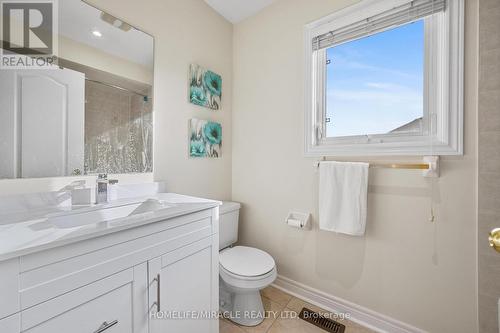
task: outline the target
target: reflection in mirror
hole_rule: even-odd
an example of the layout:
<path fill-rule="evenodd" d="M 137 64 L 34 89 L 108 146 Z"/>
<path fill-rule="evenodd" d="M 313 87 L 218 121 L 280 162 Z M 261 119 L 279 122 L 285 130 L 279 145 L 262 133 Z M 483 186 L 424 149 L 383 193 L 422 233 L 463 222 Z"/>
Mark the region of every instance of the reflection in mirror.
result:
<path fill-rule="evenodd" d="M 18 69 L 0 70 L 0 102 L 0 178 L 19 178 L 50 177 L 102 173 L 135 173 L 152 171 L 153 104 L 153 66 L 154 42 L 152 37 L 126 23 L 79 0 L 59 1 L 58 67 L 39 69 Z"/>

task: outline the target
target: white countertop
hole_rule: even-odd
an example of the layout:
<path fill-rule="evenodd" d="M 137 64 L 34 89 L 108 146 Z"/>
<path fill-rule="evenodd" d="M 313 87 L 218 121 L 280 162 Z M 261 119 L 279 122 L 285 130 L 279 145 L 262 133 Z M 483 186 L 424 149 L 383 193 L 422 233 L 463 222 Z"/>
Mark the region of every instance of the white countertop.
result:
<path fill-rule="evenodd" d="M 211 200 L 170 193 L 159 193 L 143 197 L 124 199 L 102 205 L 75 206 L 58 208 L 54 207 L 28 212 L 23 212 L 18 215 L 0 218 L 0 262 L 16 257 L 104 235 L 179 216 L 216 207 L 222 203 Z M 155 199 L 166 203 L 170 206 L 164 208 L 116 219 L 71 227 L 61 227 L 51 222 L 50 217 L 56 217 L 83 213 L 100 209 L 110 208 L 139 202 L 147 199 Z"/>

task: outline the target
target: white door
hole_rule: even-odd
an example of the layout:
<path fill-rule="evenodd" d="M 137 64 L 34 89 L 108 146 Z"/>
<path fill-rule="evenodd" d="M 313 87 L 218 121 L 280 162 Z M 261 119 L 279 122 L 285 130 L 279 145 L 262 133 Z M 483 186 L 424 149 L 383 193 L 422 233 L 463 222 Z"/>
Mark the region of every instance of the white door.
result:
<path fill-rule="evenodd" d="M 148 263 L 149 281 L 150 289 L 149 293 L 150 311 L 150 333 L 174 332 L 179 333 L 218 333 L 218 322 L 216 318 L 210 318 L 210 314 L 218 312 L 218 270 L 213 268 L 218 266 L 218 251 L 214 247 L 212 236 L 154 259 Z"/>
<path fill-rule="evenodd" d="M 490 19 L 500 17 L 500 1 L 479 0 L 479 27 L 479 74 L 478 133 L 477 197 L 478 201 L 477 205 L 478 221 L 477 225 L 478 305 L 479 333 L 500 333 L 500 161 L 499 157 L 500 127 L 500 76 L 498 71 L 500 48 L 500 25 L 497 18 L 494 24 L 490 24 Z"/>
<path fill-rule="evenodd" d="M 84 156 L 84 142 L 85 74 L 67 69 L 53 68 L 55 69 L 25 70 L 6 70 L 0 71 L 0 154 L 2 158 L 0 162 L 0 178 L 26 178 L 60 176 L 70 175 L 77 169 L 83 172 Z"/>

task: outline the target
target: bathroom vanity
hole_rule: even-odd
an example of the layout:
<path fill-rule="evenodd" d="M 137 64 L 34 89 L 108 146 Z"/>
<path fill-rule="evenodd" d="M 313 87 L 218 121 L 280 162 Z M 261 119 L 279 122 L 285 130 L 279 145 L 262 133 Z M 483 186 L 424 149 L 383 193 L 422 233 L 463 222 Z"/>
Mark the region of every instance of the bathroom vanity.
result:
<path fill-rule="evenodd" d="M 218 311 L 218 210 L 219 202 L 166 193 L 161 193 L 145 197 L 121 200 L 109 204 L 85 207 L 47 214 L 42 217 L 0 225 L 0 333 L 49 333 L 68 332 L 77 333 L 218 332 L 218 320 L 210 316 Z"/>

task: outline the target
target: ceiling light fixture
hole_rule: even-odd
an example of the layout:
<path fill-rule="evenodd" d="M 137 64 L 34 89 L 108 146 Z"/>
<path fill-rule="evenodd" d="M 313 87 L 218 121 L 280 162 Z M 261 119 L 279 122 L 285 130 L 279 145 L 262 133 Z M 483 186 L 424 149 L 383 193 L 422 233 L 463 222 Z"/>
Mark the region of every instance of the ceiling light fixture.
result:
<path fill-rule="evenodd" d="M 132 28 L 132 26 L 113 16 L 109 14 L 102 12 L 100 18 L 105 22 L 113 26 L 126 32 L 130 31 Z"/>
<path fill-rule="evenodd" d="M 102 34 L 101 32 L 97 30 L 93 30 L 92 33 L 93 35 L 100 38 L 101 36 L 102 38 Z"/>

